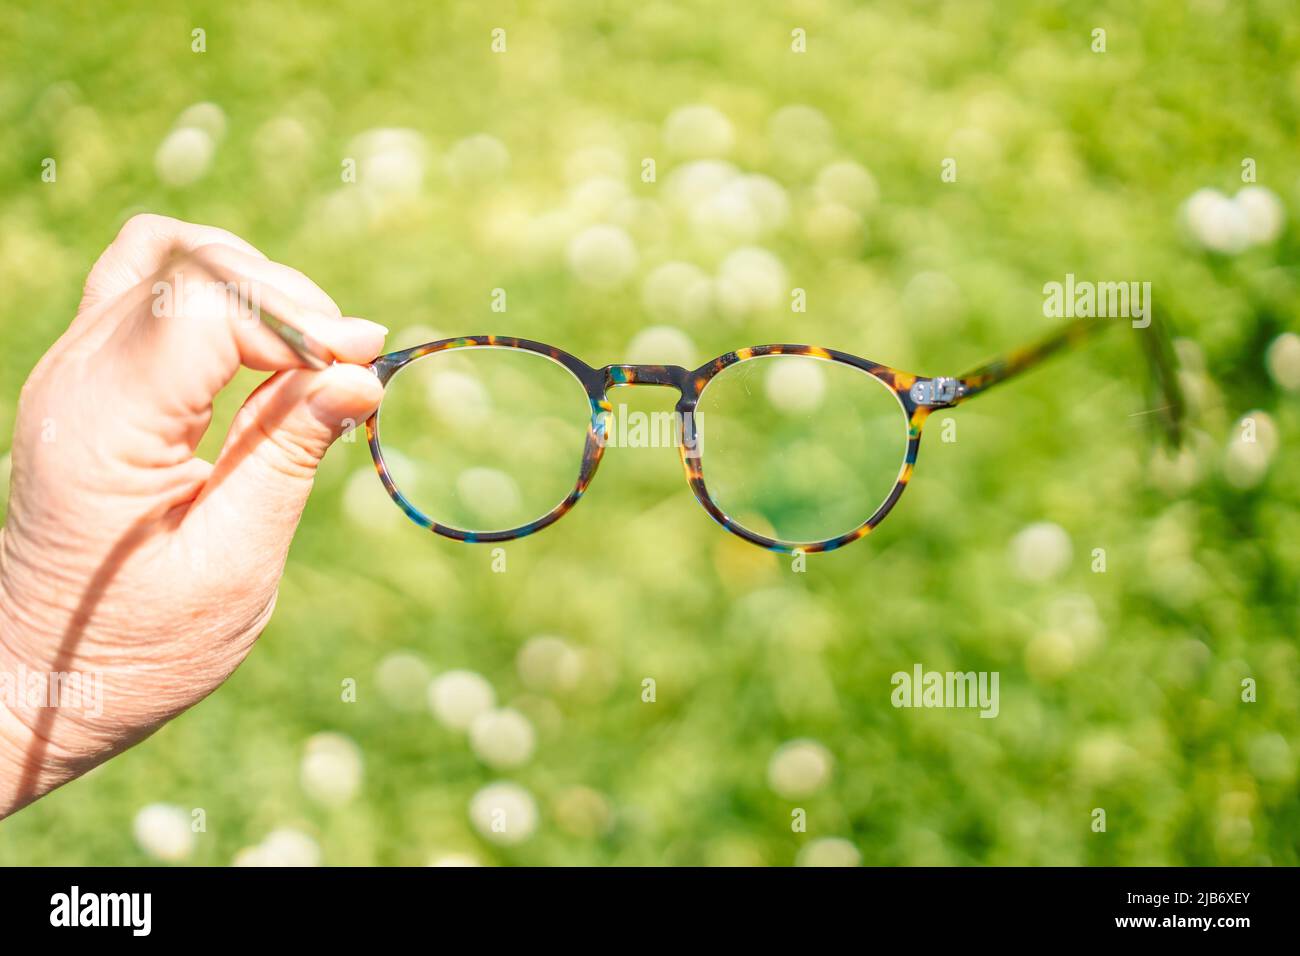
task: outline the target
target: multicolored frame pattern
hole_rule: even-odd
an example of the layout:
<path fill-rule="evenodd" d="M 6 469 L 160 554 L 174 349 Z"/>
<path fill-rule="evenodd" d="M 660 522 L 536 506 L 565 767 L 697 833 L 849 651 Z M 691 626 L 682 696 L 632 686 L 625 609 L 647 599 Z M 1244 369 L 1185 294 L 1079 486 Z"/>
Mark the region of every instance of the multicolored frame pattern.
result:
<path fill-rule="evenodd" d="M 806 345 L 778 344 L 749 347 L 722 355 L 693 370 L 673 365 L 608 365 L 596 368 L 555 347 L 526 339 L 495 335 L 477 335 L 446 339 L 379 356 L 370 367 L 385 385 L 406 365 L 429 354 L 456 349 L 518 349 L 537 353 L 563 366 L 581 383 L 589 399 L 591 411 L 577 482 L 569 494 L 545 516 L 510 530 L 475 532 L 440 524 L 416 508 L 397 487 L 384 460 L 380 434 L 381 406 L 366 423 L 368 443 L 378 475 L 390 497 L 415 523 L 445 537 L 467 542 L 492 543 L 519 539 L 551 525 L 571 509 L 586 491 L 603 457 L 608 418 L 613 409 L 607 393 L 613 388 L 642 385 L 675 388 L 680 396 L 676 407 L 681 458 L 686 478 L 696 498 L 713 519 L 734 534 L 760 547 L 783 553 L 829 552 L 865 536 L 891 512 L 912 478 L 924 424 L 932 409 L 953 407 L 1036 364 L 1061 349 L 1078 343 L 1104 324 L 1097 320 L 1079 320 L 1039 343 L 989 363 L 961 376 L 930 378 L 903 371 L 836 350 Z M 703 390 L 716 375 L 736 363 L 771 355 L 798 355 L 849 365 L 877 379 L 893 392 L 905 415 L 908 431 L 906 454 L 893 488 L 879 508 L 858 527 L 833 539 L 801 542 L 777 540 L 745 529 L 715 503 L 706 486 L 701 456 L 693 455 L 695 410 Z"/>

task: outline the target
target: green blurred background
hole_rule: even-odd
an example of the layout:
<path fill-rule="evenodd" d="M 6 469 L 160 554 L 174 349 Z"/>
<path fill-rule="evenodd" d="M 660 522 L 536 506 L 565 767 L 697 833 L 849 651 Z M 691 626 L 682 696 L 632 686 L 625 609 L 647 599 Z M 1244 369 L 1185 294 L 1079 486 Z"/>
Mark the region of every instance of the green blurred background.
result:
<path fill-rule="evenodd" d="M 294 545 L 275 617 L 252 657 L 223 689 L 141 745 L 0 825 L 0 863 L 92 864 L 276 862 L 554 864 L 1291 864 L 1300 856 L 1297 800 L 1300 342 L 1296 337 L 1300 24 L 1290 2 L 742 4 L 116 3 L 110 7 L 0 2 L 0 433 L 7 444 L 22 380 L 73 317 L 85 272 L 128 215 L 145 210 L 225 227 L 315 279 L 344 309 L 390 326 L 392 348 L 444 335 L 498 332 L 548 341 L 591 362 L 691 362 L 766 340 L 823 344 L 922 374 L 953 374 L 1045 332 L 1042 285 L 1065 278 L 1151 281 L 1157 311 L 1175 326 L 1192 428 L 1183 451 L 1160 451 L 1137 332 L 1125 324 L 1078 352 L 930 423 L 911 490 L 875 535 L 834 554 L 809 556 L 806 573 L 719 530 L 692 500 L 673 449 L 611 449 L 586 499 L 553 529 L 506 546 L 506 573 L 494 573 L 492 552 L 422 534 L 385 498 L 360 440 L 330 452 Z M 891 708 L 891 673 L 926 668 L 1000 672 L 1001 714 Z M 255 375 L 233 386 L 203 447 L 209 454 Z M 618 398 L 646 411 L 671 408 L 668 391 L 627 389 Z M 505 843 L 484 817 L 496 805 L 520 823 Z M 500 707 L 466 732 L 453 726 L 490 702 Z M 807 312 L 791 312 L 790 289 L 806 289 Z M 1257 701 L 1242 702 L 1242 679 L 1258 681 Z"/>

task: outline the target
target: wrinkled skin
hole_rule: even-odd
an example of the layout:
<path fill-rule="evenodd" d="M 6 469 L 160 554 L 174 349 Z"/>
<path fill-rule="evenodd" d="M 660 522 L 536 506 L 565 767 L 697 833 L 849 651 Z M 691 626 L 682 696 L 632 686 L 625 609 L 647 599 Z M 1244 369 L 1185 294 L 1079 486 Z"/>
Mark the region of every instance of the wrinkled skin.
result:
<path fill-rule="evenodd" d="M 382 397 L 382 386 L 364 365 L 382 350 L 385 329 L 366 320 L 343 318 L 334 302 L 302 273 L 274 262 L 229 232 L 155 216 L 132 218 L 91 270 L 76 318 L 32 372 L 21 393 L 12 451 L 12 479 L 7 523 L 0 535 L 0 674 L 79 672 L 102 678 L 102 714 L 89 707 L 31 707 L 0 699 L 0 816 L 12 812 L 142 739 L 216 689 L 243 662 L 272 613 L 286 555 L 321 457 L 343 431 L 368 417 Z M 211 419 L 213 399 L 242 366 L 274 373 L 243 403 L 214 465 L 193 454 Z M 338 362 L 315 372 L 249 312 L 228 287 L 209 280 L 234 275 L 270 310 L 293 321 Z"/>

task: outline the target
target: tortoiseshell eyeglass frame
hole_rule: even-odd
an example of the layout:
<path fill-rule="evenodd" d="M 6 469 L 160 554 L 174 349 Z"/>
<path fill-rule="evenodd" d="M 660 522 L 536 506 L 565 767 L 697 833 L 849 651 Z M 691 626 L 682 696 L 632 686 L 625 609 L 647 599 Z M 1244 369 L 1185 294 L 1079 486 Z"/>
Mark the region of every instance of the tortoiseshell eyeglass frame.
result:
<path fill-rule="evenodd" d="M 380 428 L 381 406 L 366 422 L 368 444 L 378 475 L 391 498 L 415 523 L 445 537 L 467 542 L 494 543 L 519 539 L 554 524 L 580 500 L 594 476 L 604 453 L 607 416 L 613 412 L 607 391 L 620 387 L 642 385 L 676 388 L 680 396 L 676 406 L 679 446 L 686 478 L 696 498 L 712 518 L 735 535 L 762 548 L 784 553 L 813 553 L 834 550 L 865 536 L 888 515 L 909 483 L 916 462 L 923 425 L 934 408 L 950 408 L 1033 366 L 1063 348 L 1077 343 L 1105 324 L 1105 320 L 1077 320 L 1044 340 L 959 376 L 929 378 L 905 372 L 837 350 L 804 345 L 782 344 L 756 346 L 727 353 L 693 370 L 673 365 L 608 365 L 596 368 L 557 348 L 531 340 L 497 335 L 478 335 L 446 339 L 379 356 L 370 366 L 385 386 L 403 367 L 427 355 L 454 349 L 516 349 L 537 353 L 565 367 L 582 385 L 590 401 L 591 413 L 577 481 L 570 493 L 548 513 L 533 521 L 505 531 L 475 532 L 440 524 L 416 508 L 397 487 L 384 460 Z M 778 540 L 748 530 L 723 511 L 710 496 L 704 476 L 705 455 L 695 455 L 694 413 L 703 390 L 716 375 L 736 363 L 771 355 L 798 355 L 853 366 L 890 387 L 906 416 L 908 432 L 907 450 L 894 486 L 882 504 L 859 527 L 832 539 L 802 542 Z"/>

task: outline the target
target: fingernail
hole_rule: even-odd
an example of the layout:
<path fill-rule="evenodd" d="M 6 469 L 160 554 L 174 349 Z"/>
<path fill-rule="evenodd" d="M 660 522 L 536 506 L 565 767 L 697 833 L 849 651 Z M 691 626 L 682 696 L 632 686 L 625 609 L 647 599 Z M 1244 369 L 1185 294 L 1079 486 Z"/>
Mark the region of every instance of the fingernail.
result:
<path fill-rule="evenodd" d="M 352 363 L 368 362 L 381 352 L 388 329 L 369 320 L 352 317 L 322 317 L 313 326 L 313 336 L 317 341 L 326 344 L 330 353 L 340 361 Z"/>
<path fill-rule="evenodd" d="M 308 407 L 318 419 L 334 427 L 349 427 L 368 416 L 382 396 L 382 389 L 372 373 L 364 367 L 339 364 L 321 372 L 307 396 Z"/>
<path fill-rule="evenodd" d="M 373 321 L 358 317 L 345 317 L 345 321 L 362 324 L 375 330 L 386 336 L 388 335 L 390 330 L 386 327 Z"/>

